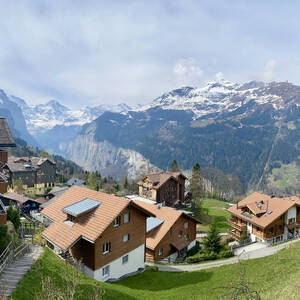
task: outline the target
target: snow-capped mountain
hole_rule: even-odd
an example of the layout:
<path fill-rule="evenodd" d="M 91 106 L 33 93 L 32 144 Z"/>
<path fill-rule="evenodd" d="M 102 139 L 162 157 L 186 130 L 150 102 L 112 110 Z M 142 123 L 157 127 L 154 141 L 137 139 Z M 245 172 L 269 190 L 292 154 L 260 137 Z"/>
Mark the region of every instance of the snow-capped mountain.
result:
<path fill-rule="evenodd" d="M 42 134 L 50 130 L 58 125 L 67 126 L 75 126 L 73 125 L 81 126 L 92 121 L 98 117 L 106 111 L 121 112 L 131 109 L 131 107 L 124 103 L 115 105 L 100 105 L 93 107 L 87 106 L 80 110 L 73 110 L 61 104 L 56 100 L 51 100 L 44 104 L 33 105 L 29 105 L 22 99 L 17 97 L 11 96 L 11 100 L 15 102 L 22 110 L 26 121 L 27 127 L 30 133 L 38 138 Z"/>
<path fill-rule="evenodd" d="M 197 119 L 212 114 L 216 114 L 222 112 L 229 112 L 235 110 L 250 101 L 253 100 L 260 104 L 271 103 L 278 108 L 280 97 L 266 93 L 265 95 L 257 94 L 258 90 L 265 86 L 268 87 L 264 82 L 253 81 L 243 84 L 234 83 L 224 80 L 207 82 L 204 87 L 199 88 L 189 87 L 183 87 L 164 94 L 156 99 L 152 102 L 135 110 L 138 111 L 146 111 L 150 109 L 157 108 L 167 110 L 179 110 L 192 112 L 194 115 L 193 119 Z"/>

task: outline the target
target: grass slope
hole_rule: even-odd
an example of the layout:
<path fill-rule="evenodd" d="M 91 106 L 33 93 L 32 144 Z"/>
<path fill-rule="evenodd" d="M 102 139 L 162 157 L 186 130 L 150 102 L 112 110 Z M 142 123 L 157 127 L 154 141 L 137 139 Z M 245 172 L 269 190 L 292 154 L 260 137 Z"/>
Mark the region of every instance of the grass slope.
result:
<path fill-rule="evenodd" d="M 113 284 L 100 283 L 82 274 L 79 289 L 83 291 L 83 295 L 87 295 L 93 286 L 98 285 L 106 290 L 104 299 L 125 299 L 141 299 L 145 300 L 162 299 L 198 299 L 205 300 L 216 299 L 222 291 L 216 288 L 223 286 L 227 286 L 235 283 L 239 281 L 240 267 L 238 264 L 234 264 L 202 271 L 169 273 L 167 272 L 145 272 Z M 299 299 L 300 287 L 297 283 L 300 278 L 300 243 L 296 243 L 288 248 L 281 251 L 275 255 L 267 257 L 243 262 L 246 269 L 246 277 L 248 281 L 254 283 L 251 287 L 258 291 L 263 299 L 277 300 L 290 299 Z M 41 274 L 51 276 L 59 286 L 63 286 L 62 275 L 66 269 L 66 265 L 49 250 L 46 248 L 44 253 L 38 261 L 24 277 L 13 294 L 14 299 L 19 299 L 30 300 L 37 299 L 35 296 L 37 290 L 41 289 Z M 90 299 L 86 296 L 81 296 L 76 299 Z"/>
<path fill-rule="evenodd" d="M 231 218 L 231 215 L 225 210 L 220 209 L 223 208 L 228 208 L 228 204 L 226 202 L 217 200 L 215 199 L 204 199 L 202 200 L 201 201 L 201 208 L 200 212 L 196 211 L 193 213 L 195 213 L 195 217 L 199 219 L 202 223 L 202 224 L 197 226 L 197 229 L 201 231 L 207 232 L 211 223 L 216 222 L 217 224 L 217 229 L 221 232 L 227 232 L 225 231 L 231 227 L 227 224 L 227 220 Z"/>

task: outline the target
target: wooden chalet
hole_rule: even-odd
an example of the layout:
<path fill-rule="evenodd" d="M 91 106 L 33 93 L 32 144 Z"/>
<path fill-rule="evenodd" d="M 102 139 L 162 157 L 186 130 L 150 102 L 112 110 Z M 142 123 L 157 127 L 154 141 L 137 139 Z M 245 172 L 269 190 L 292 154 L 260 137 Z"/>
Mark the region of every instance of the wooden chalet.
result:
<path fill-rule="evenodd" d="M 158 203 L 165 203 L 167 206 L 174 207 L 181 204 L 185 204 L 185 183 L 186 177 L 180 172 L 175 172 L 165 171 L 167 172 L 153 173 L 147 175 L 141 180 L 137 183 L 139 187 L 139 196 L 152 200 Z"/>
<path fill-rule="evenodd" d="M 153 204 L 143 201 L 136 200 L 135 203 L 151 212 L 156 217 L 151 217 L 147 219 L 146 238 L 146 260 L 151 262 L 164 260 L 172 262 L 185 256 L 188 250 L 196 244 L 196 225 L 201 223 L 192 216 L 190 212 L 186 212 L 181 210 L 177 210 L 172 208 L 163 206 L 160 204 Z"/>
<path fill-rule="evenodd" d="M 299 236 L 300 230 L 300 200 L 297 196 L 279 197 L 270 196 L 260 193 L 253 193 L 233 206 L 228 208 L 228 212 L 232 214 L 232 218 L 227 223 L 233 228 L 227 232 L 236 240 L 240 240 L 243 231 L 247 231 L 248 235 L 252 242 L 256 241 L 269 244 L 273 244 L 287 240 L 295 236 Z"/>
<path fill-rule="evenodd" d="M 47 229 L 42 232 L 42 236 L 47 240 L 48 244 L 54 251 L 63 256 L 70 255 L 74 258 L 82 261 L 82 271 L 87 275 L 99 281 L 105 281 L 122 278 L 128 274 L 135 272 L 144 268 L 145 256 L 146 222 L 147 217 L 153 217 L 153 214 L 133 201 L 112 195 L 94 191 L 89 189 L 77 186 L 73 186 L 42 210 L 42 214 L 50 220 L 51 224 Z"/>

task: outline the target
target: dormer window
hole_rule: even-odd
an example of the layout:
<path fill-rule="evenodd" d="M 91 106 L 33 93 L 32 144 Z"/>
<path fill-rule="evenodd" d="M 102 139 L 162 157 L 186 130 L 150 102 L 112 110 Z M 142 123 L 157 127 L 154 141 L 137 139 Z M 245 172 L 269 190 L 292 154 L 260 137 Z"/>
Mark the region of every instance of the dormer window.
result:
<path fill-rule="evenodd" d="M 116 227 L 120 226 L 121 222 L 121 218 L 119 215 L 116 219 L 115 217 L 114 223 L 114 227 Z"/>

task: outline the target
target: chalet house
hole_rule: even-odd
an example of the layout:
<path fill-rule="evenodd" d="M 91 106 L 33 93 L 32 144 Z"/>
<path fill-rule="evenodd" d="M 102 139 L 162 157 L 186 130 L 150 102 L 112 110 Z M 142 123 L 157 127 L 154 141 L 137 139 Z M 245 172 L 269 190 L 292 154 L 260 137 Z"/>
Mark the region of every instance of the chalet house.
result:
<path fill-rule="evenodd" d="M 201 223 L 197 219 L 193 218 L 192 215 L 186 212 L 163 206 L 160 204 L 153 204 L 143 201 L 133 201 L 154 215 L 154 217 L 147 218 L 146 237 L 146 260 L 151 262 L 164 260 L 173 262 L 179 257 L 185 256 L 187 251 L 196 244 L 196 225 Z"/>
<path fill-rule="evenodd" d="M 185 203 L 185 183 L 186 177 L 180 172 L 175 172 L 165 171 L 167 172 L 156 173 L 152 173 L 147 175 L 141 180 L 137 183 L 139 187 L 139 196 L 152 200 L 158 203 L 164 203 L 168 206 L 174 207 L 180 204 Z"/>
<path fill-rule="evenodd" d="M 42 199 L 33 199 L 24 195 L 22 195 L 12 192 L 4 194 L 0 194 L 0 199 L 5 206 L 9 206 L 11 203 L 14 208 L 19 210 L 20 212 L 24 214 L 28 214 L 33 210 L 37 210 L 39 209 L 41 204 L 42 204 L 46 201 Z"/>
<path fill-rule="evenodd" d="M 16 157 L 10 157 L 4 167 L 3 167 L 5 174 L 9 179 L 9 184 L 12 191 L 14 191 L 16 181 L 20 181 L 23 187 L 26 194 L 44 194 L 48 188 L 53 187 L 56 181 L 56 163 L 49 158 L 29 157 L 31 158 L 25 157 L 18 158 Z"/>
<path fill-rule="evenodd" d="M 8 126 L 7 122 L 5 118 L 0 118 L 0 193 L 4 193 L 7 192 L 8 184 L 8 179 L 3 172 L 3 166 L 7 163 L 8 159 L 8 152 L 1 148 L 14 147 L 16 146 L 14 139 Z"/>
<path fill-rule="evenodd" d="M 233 206 L 228 209 L 228 212 L 232 214 L 233 218 L 227 222 L 233 228 L 227 232 L 237 240 L 240 240 L 243 231 L 247 231 L 251 240 L 265 243 L 272 244 L 287 240 L 292 237 L 299 234 L 300 222 L 300 199 L 294 196 L 280 198 L 258 193 L 253 193 Z"/>
<path fill-rule="evenodd" d="M 154 215 L 134 202 L 127 199 L 95 191 L 83 187 L 73 186 L 42 210 L 42 214 L 52 221 L 51 225 L 42 232 L 42 236 L 47 240 L 48 246 L 58 253 L 63 255 L 67 253 L 82 262 L 82 271 L 87 275 L 97 280 L 102 281 L 121 278 L 126 275 L 144 268 L 145 254 L 146 224 L 146 218 Z"/>

